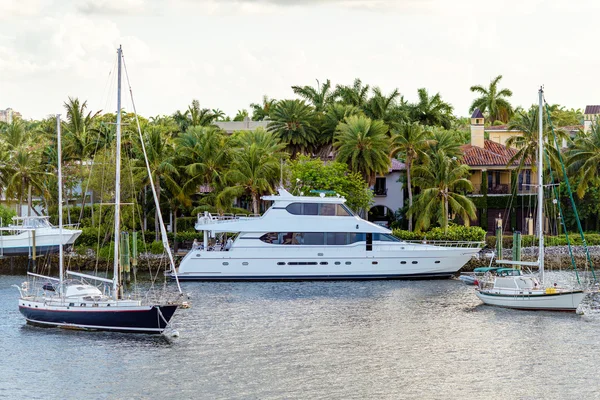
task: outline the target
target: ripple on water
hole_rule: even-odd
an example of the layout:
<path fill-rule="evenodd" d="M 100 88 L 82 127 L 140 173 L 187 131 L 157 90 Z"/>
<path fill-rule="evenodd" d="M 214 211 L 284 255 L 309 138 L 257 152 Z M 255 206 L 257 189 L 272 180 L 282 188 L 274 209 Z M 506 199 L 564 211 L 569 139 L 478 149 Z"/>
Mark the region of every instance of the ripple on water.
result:
<path fill-rule="evenodd" d="M 186 282 L 183 289 L 192 295 L 193 307 L 176 314 L 176 327 L 182 336 L 170 340 L 162 337 L 66 331 L 28 327 L 16 309 L 17 291 L 9 285 L 21 282 L 21 277 L 3 276 L 0 280 L 0 308 L 4 317 L 0 322 L 0 332 L 2 336 L 0 397 L 44 399 L 52 392 L 65 399 L 96 398 L 167 398 L 264 399 L 302 398 L 352 399 L 445 398 L 534 398 L 596 397 L 600 389 L 596 374 L 600 351 L 597 335 L 600 319 L 560 313 L 515 311 L 483 306 L 473 293 L 473 288 L 458 281 L 446 280 L 435 281 L 210 283 Z"/>

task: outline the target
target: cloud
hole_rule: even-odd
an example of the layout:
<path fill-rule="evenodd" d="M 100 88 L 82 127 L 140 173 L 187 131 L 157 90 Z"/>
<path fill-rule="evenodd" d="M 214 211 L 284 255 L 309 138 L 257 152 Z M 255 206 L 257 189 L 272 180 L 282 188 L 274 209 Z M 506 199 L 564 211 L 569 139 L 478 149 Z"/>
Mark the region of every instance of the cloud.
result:
<path fill-rule="evenodd" d="M 51 0 L 3 0 L 0 9 L 0 21 L 5 20 L 22 17 L 34 17 L 41 14 L 44 7 L 50 4 Z"/>
<path fill-rule="evenodd" d="M 103 15 L 126 14 L 136 14 L 145 12 L 146 9 L 144 0 L 86 0 L 80 2 L 77 6 L 77 10 L 82 13 L 90 15 Z"/>

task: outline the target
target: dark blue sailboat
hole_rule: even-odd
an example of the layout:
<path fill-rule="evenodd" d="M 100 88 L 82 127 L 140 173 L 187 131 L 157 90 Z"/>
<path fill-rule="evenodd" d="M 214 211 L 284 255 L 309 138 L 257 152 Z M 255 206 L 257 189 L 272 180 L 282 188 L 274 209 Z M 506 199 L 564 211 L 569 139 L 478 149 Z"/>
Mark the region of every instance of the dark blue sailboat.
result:
<path fill-rule="evenodd" d="M 69 271 L 65 273 L 76 278 L 65 280 L 62 241 L 60 245 L 59 258 L 59 279 L 32 273 L 27 274 L 33 279 L 33 284 L 25 281 L 20 287 L 19 310 L 25 317 L 28 323 L 41 326 L 88 330 L 94 330 L 136 333 L 162 333 L 168 326 L 177 309 L 181 304 L 182 294 L 178 283 L 179 292 L 172 300 L 161 299 L 154 301 L 147 295 L 142 298 L 121 298 L 119 279 L 120 183 L 121 105 L 121 71 L 122 51 L 118 48 L 118 82 L 116 140 L 116 163 L 114 268 L 113 279 L 108 279 L 96 276 Z M 59 222 L 60 237 L 62 238 L 62 179 L 61 154 L 60 116 L 57 116 L 58 150 Z M 164 246 L 173 267 L 173 259 L 166 238 L 166 231 L 161 217 L 160 222 Z M 94 285 L 87 283 L 91 280 L 107 284 L 110 288 L 104 293 Z M 156 194 L 153 190 L 157 208 L 158 203 Z M 150 174 L 150 186 L 154 188 Z M 146 158 L 146 165 L 149 173 L 149 167 Z M 145 152 L 142 139 L 142 147 Z"/>

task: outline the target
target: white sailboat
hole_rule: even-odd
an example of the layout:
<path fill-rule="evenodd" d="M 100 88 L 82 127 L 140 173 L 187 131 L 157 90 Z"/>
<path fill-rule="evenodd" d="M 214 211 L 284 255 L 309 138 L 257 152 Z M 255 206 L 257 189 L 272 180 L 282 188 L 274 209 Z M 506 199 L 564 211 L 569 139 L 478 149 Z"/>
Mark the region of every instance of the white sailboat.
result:
<path fill-rule="evenodd" d="M 495 271 L 494 275 L 480 281 L 476 290 L 476 294 L 485 304 L 509 308 L 529 310 L 575 311 L 586 295 L 583 290 L 554 286 L 544 286 L 544 263 L 543 206 L 544 197 L 543 188 L 543 162 L 544 150 L 543 127 L 543 88 L 539 89 L 539 126 L 537 167 L 538 183 L 537 223 L 539 241 L 539 248 L 538 259 L 532 262 L 518 261 L 496 260 L 497 264 L 532 266 L 539 266 L 539 278 L 535 276 L 522 274 L 520 270 L 509 268 L 500 268 Z"/>
<path fill-rule="evenodd" d="M 19 310 L 25 317 L 28 323 L 48 327 L 58 327 L 74 329 L 111 331 L 134 333 L 161 333 L 165 330 L 179 305 L 180 297 L 169 301 L 164 300 L 154 301 L 147 296 L 138 299 L 131 297 L 124 299 L 120 297 L 119 267 L 120 201 L 120 178 L 121 168 L 120 164 L 121 126 L 121 71 L 122 51 L 118 48 L 118 82 L 116 140 L 116 168 L 114 246 L 114 271 L 111 279 L 66 270 L 66 274 L 79 279 L 66 279 L 63 260 L 63 245 L 60 241 L 59 262 L 59 278 L 29 273 L 28 275 L 41 284 L 35 285 L 25 282 L 20 286 Z M 57 116 L 58 144 L 59 226 L 59 235 L 63 235 L 62 222 L 62 181 L 60 116 Z M 110 287 L 104 292 L 94 285 L 88 284 L 85 280 L 101 282 Z M 166 244 L 166 230 L 161 225 L 164 241 Z M 166 249 L 172 261 L 169 246 L 165 245 Z M 155 195 L 156 207 L 159 206 Z"/>

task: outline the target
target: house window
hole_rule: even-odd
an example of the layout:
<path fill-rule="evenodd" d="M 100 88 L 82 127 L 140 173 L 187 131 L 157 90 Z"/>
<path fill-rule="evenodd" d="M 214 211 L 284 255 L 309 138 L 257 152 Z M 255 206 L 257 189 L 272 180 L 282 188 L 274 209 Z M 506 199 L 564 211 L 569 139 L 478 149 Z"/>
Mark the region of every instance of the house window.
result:
<path fill-rule="evenodd" d="M 375 183 L 374 190 L 374 194 L 377 195 L 387 195 L 386 181 L 386 177 L 377 177 Z"/>

